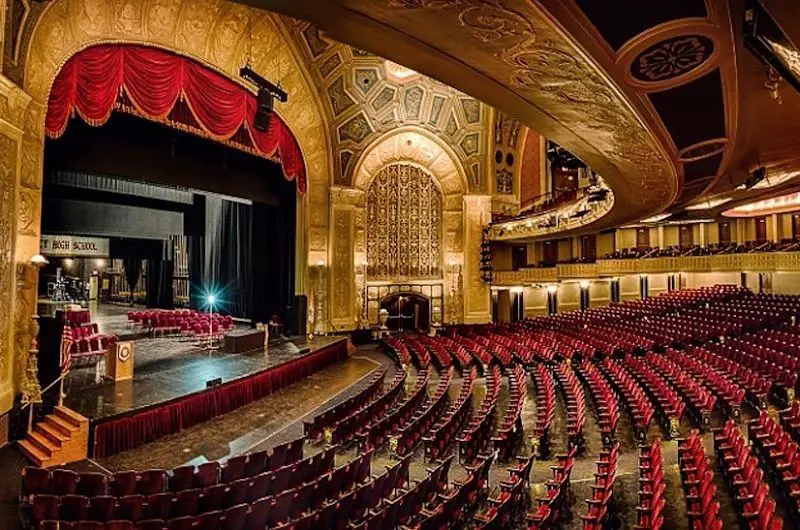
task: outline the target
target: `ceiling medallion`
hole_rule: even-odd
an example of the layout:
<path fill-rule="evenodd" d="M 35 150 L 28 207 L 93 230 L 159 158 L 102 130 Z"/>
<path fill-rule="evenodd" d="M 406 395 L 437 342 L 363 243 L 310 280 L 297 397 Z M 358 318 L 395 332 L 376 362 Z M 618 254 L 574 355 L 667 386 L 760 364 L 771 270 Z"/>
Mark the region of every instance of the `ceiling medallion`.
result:
<path fill-rule="evenodd" d="M 631 75 L 639 81 L 652 83 L 676 78 L 697 68 L 710 58 L 714 50 L 714 43 L 710 38 L 699 35 L 673 37 L 655 44 L 646 49 L 635 58 L 630 67 Z"/>
<path fill-rule="evenodd" d="M 724 151 L 727 143 L 727 139 L 721 138 L 704 141 L 685 148 L 679 152 L 679 157 L 681 161 L 686 162 L 694 161 L 714 155 Z"/>

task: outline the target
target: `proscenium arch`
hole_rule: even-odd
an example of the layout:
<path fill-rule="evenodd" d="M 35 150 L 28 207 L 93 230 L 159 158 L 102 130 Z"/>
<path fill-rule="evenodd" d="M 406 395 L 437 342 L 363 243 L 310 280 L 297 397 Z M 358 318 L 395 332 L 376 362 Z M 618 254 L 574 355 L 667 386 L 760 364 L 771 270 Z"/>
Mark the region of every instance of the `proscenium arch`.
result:
<path fill-rule="evenodd" d="M 330 179 L 331 159 L 325 114 L 317 93 L 293 43 L 282 31 L 282 23 L 274 15 L 237 4 L 216 0 L 143 0 L 136 2 L 121 0 L 56 0 L 47 7 L 33 32 L 26 62 L 25 89 L 39 107 L 38 123 L 32 125 L 43 139 L 43 122 L 50 88 L 61 67 L 77 52 L 94 45 L 120 42 L 160 47 L 192 59 L 234 80 L 239 80 L 238 70 L 245 62 L 251 49 L 250 64 L 267 78 L 280 81 L 289 95 L 289 102 L 277 106 L 276 110 L 299 141 L 309 175 L 309 189 L 314 184 L 327 184 Z M 252 47 L 248 37 L 248 27 L 252 28 Z"/>
<path fill-rule="evenodd" d="M 279 105 L 277 111 L 297 139 L 304 158 L 308 181 L 308 192 L 298 200 L 295 294 L 308 294 L 308 265 L 310 253 L 327 253 L 329 226 L 329 193 L 333 164 L 328 134 L 329 128 L 323 106 L 309 74 L 284 25 L 276 15 L 221 0 L 54 0 L 47 5 L 32 34 L 25 63 L 23 99 L 26 105 L 17 123 L 21 129 L 19 174 L 17 186 L 15 234 L 10 246 L 17 267 L 15 291 L 13 295 L 13 382 L 18 392 L 26 354 L 31 342 L 29 323 L 36 306 L 36 278 L 26 272 L 30 258 L 39 251 L 43 169 L 44 123 L 50 89 L 60 69 L 76 53 L 92 45 L 114 43 L 138 44 L 159 47 L 190 58 L 231 78 L 237 78 L 239 69 L 249 57 L 252 66 L 266 77 L 280 82 L 290 97 L 288 102 Z M 252 32 L 252 55 L 249 39 Z"/>

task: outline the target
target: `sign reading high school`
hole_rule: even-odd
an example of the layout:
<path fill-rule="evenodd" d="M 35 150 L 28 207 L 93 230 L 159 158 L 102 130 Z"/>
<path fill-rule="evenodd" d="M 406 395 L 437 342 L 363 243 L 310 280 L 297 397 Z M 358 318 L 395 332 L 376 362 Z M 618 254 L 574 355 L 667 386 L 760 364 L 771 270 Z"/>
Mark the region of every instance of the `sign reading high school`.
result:
<path fill-rule="evenodd" d="M 41 255 L 80 257 L 109 257 L 109 240 L 104 238 L 98 238 L 64 235 L 41 235 L 40 250 Z"/>

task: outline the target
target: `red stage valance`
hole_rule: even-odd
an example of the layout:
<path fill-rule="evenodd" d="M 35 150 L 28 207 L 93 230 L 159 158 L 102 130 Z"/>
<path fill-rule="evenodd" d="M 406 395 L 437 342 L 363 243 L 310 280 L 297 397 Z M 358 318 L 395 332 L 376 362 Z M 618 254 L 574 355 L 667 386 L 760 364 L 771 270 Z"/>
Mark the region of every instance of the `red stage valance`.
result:
<path fill-rule="evenodd" d="M 161 49 L 135 45 L 99 45 L 79 52 L 66 63 L 56 78 L 50 94 L 46 119 L 46 134 L 55 139 L 63 134 L 71 116 L 76 113 L 91 125 L 100 126 L 108 120 L 113 110 L 128 112 L 223 142 L 280 163 L 287 180 L 297 179 L 297 187 L 303 193 L 306 189 L 306 173 L 299 145 L 287 126 L 276 114 L 272 114 L 268 132 L 257 131 L 253 125 L 256 107 L 256 96 L 243 86 L 195 61 Z"/>

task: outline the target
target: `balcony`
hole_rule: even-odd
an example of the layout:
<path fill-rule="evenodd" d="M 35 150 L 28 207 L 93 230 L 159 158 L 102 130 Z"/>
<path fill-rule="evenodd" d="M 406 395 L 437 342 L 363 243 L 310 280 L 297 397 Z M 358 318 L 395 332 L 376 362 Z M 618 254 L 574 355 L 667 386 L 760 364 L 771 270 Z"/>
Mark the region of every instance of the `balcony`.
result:
<path fill-rule="evenodd" d="M 800 272 L 800 252 L 776 252 L 772 253 L 755 253 L 691 256 L 661 257 L 638 259 L 601 259 L 595 263 L 573 264 L 560 264 L 555 267 L 523 269 L 516 271 L 495 271 L 493 284 L 499 286 L 515 286 L 527 284 L 552 282 L 568 279 L 584 279 L 642 274 L 652 274 L 676 272 L 707 272 L 730 271 L 773 272 Z"/>

